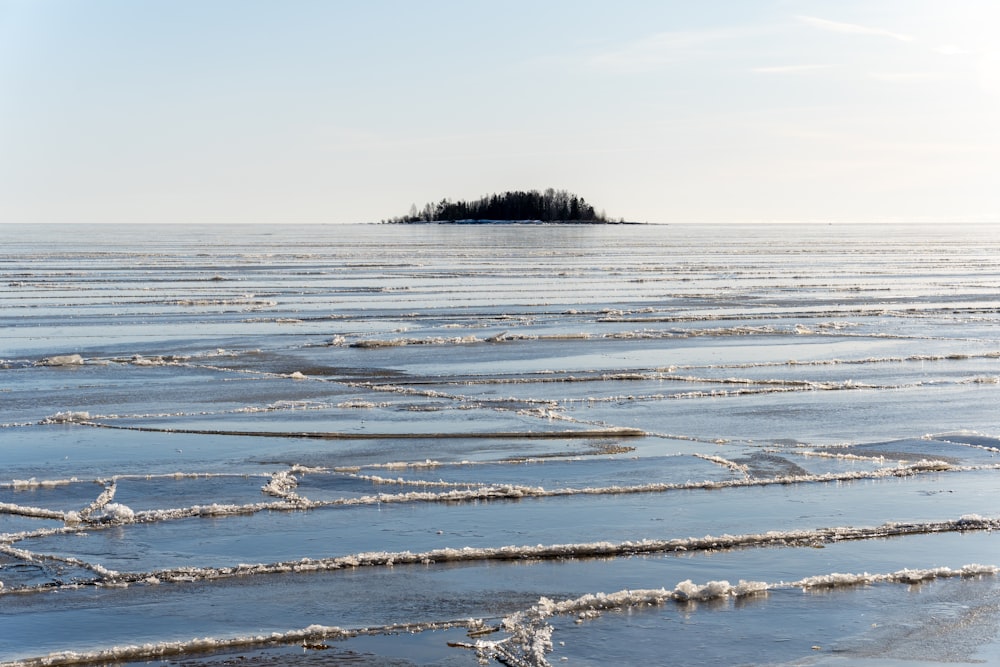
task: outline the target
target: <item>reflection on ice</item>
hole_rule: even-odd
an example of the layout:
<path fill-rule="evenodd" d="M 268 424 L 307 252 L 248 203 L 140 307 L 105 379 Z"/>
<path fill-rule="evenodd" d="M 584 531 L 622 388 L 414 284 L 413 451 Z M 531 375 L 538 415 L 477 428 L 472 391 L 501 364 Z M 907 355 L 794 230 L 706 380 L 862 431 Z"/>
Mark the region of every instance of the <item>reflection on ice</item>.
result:
<path fill-rule="evenodd" d="M 995 661 L 1000 652 L 996 632 L 996 577 L 964 574 L 961 570 L 921 585 L 913 585 L 912 573 L 903 572 L 900 584 L 870 582 L 878 578 L 863 576 L 864 587 L 831 591 L 821 605 L 810 596 L 790 587 L 745 599 L 744 603 L 724 601 L 710 606 L 683 604 L 668 609 L 631 606 L 628 610 L 553 619 L 553 646 L 547 661 L 526 664 L 555 664 L 568 659 L 572 664 L 599 665 L 614 661 L 630 664 L 645 662 L 655 655 L 642 639 L 655 634 L 661 647 L 686 646 L 670 664 L 744 664 L 873 665 L 925 663 L 978 663 Z M 735 641 L 718 641 L 731 635 Z"/>

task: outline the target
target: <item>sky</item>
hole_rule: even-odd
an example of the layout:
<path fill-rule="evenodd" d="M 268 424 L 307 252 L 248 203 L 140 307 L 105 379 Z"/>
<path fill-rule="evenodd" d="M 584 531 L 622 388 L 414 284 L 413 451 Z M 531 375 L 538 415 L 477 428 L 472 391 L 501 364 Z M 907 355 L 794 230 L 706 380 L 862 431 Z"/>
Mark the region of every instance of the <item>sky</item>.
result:
<path fill-rule="evenodd" d="M 643 222 L 791 222 L 1000 221 L 1000 2 L 993 0 L 508 0 L 0 0 L 0 223 L 68 222 L 321 223 L 370 222 L 406 214 L 411 204 L 477 198 L 490 193 L 553 187 L 575 193 L 613 217 Z"/>

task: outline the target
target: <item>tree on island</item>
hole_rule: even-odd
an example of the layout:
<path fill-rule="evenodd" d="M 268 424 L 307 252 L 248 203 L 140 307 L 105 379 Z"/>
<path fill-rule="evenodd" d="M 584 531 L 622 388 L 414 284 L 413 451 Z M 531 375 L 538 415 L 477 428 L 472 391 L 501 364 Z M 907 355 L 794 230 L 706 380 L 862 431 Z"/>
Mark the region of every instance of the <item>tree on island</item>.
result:
<path fill-rule="evenodd" d="M 419 211 L 415 204 L 411 206 L 409 214 L 383 221 L 393 223 L 480 221 L 529 221 L 606 223 L 611 222 L 603 211 L 599 213 L 581 197 L 563 190 L 549 188 L 542 192 L 537 190 L 523 191 L 513 191 L 485 196 L 475 201 L 451 201 L 445 198 L 436 204 L 427 204 Z"/>

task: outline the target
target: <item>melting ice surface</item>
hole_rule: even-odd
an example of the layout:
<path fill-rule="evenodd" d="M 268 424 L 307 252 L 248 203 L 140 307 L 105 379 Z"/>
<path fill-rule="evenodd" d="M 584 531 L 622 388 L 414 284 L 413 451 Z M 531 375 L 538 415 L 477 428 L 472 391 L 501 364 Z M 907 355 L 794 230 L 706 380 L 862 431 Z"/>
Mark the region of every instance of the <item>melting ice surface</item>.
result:
<path fill-rule="evenodd" d="M 1000 663 L 1000 410 L 1000 233 L 987 226 L 380 226 L 309 227 L 5 227 L 0 257 L 0 665 L 136 664 L 609 665 Z"/>

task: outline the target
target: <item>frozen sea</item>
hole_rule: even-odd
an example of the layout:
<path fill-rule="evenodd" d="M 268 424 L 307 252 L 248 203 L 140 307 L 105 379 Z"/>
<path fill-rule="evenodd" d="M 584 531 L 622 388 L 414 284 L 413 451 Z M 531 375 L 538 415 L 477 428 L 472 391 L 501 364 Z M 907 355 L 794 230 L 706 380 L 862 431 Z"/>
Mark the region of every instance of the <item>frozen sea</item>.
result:
<path fill-rule="evenodd" d="M 987 225 L 429 225 L 312 226 L 2 226 L 0 242 L 0 665 L 630 665 L 813 665 L 1000 664 L 1000 230 Z"/>

